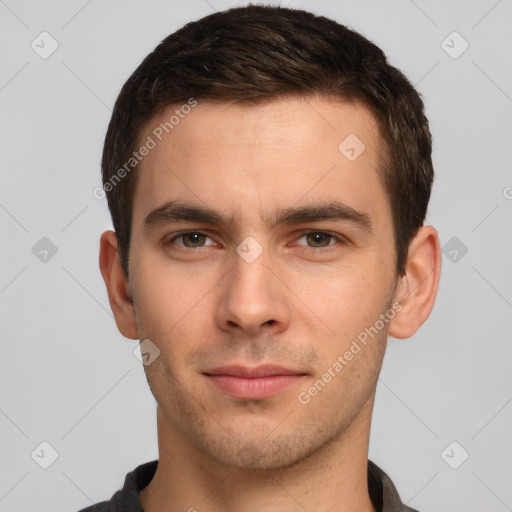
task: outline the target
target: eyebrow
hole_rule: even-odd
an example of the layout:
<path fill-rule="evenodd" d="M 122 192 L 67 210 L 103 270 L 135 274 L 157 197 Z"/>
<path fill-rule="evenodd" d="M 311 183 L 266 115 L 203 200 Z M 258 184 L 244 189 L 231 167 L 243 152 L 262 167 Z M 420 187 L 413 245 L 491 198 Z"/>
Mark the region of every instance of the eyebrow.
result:
<path fill-rule="evenodd" d="M 279 211 L 266 221 L 271 228 L 280 225 L 291 225 L 323 221 L 345 221 L 353 224 L 367 233 L 372 234 L 372 223 L 368 215 L 338 201 L 287 208 Z M 226 226 L 232 229 L 237 225 L 234 217 L 225 218 L 222 214 L 211 209 L 198 205 L 186 203 L 179 201 L 169 201 L 149 213 L 144 220 L 144 230 L 151 230 L 166 224 L 179 221 L 194 222 L 218 226 Z"/>

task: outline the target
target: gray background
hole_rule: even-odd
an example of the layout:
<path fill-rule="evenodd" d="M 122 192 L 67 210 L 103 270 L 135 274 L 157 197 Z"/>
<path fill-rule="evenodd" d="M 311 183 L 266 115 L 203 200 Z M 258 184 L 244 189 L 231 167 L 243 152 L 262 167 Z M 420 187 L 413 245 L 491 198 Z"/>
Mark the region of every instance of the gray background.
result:
<path fill-rule="evenodd" d="M 106 201 L 93 198 L 93 189 L 100 184 L 99 164 L 104 135 L 119 88 L 142 59 L 161 39 L 188 21 L 240 3 L 225 0 L 153 1 L 32 1 L 0 0 L 0 122 L 1 158 L 0 221 L 2 248 L 0 255 L 1 364 L 0 383 L 0 511 L 71 511 L 110 497 L 121 485 L 126 473 L 142 463 L 157 458 L 155 407 L 140 361 L 133 355 L 138 343 L 124 339 L 115 327 L 97 262 L 99 233 L 111 227 Z M 511 150 L 512 140 L 512 1 L 286 1 L 282 4 L 325 14 L 363 33 L 384 49 L 393 64 L 404 70 L 424 96 L 434 138 L 434 157 L 437 176 L 427 220 L 438 229 L 445 252 L 439 296 L 431 318 L 411 340 L 391 340 L 379 382 L 369 456 L 392 476 L 404 501 L 423 511 L 512 511 L 512 380 L 511 363 L 512 239 L 510 229 L 512 202 Z M 38 35 L 45 30 L 58 42 L 58 49 L 45 60 L 31 47 L 31 42 L 50 50 L 51 41 Z M 59 456 L 46 470 L 39 466 L 51 462 L 54 449 Z"/>

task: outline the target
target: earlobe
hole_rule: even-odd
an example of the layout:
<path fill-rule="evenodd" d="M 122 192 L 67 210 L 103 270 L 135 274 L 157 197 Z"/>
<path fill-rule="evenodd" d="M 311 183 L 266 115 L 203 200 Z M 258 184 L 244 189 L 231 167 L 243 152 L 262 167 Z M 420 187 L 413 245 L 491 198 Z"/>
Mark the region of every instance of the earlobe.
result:
<path fill-rule="evenodd" d="M 102 235 L 100 241 L 99 265 L 107 290 L 110 305 L 116 321 L 117 326 L 122 335 L 130 339 L 139 339 L 134 309 L 131 297 L 129 292 L 128 283 L 122 268 L 118 250 L 118 246 L 116 234 L 112 231 L 105 231 Z"/>
<path fill-rule="evenodd" d="M 432 311 L 438 289 L 441 270 L 441 249 L 437 232 L 432 226 L 422 226 L 409 245 L 408 256 L 405 271 L 396 289 L 394 301 L 401 303 L 401 310 L 393 319 L 390 324 L 389 335 L 396 338 L 407 338 L 412 336 L 426 320 Z"/>

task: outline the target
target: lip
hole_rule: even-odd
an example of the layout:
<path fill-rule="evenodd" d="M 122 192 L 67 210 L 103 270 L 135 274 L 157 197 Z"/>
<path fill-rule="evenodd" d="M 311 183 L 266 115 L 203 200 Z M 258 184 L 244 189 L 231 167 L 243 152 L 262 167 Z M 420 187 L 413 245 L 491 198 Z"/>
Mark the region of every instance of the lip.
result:
<path fill-rule="evenodd" d="M 214 386 L 230 396 L 241 399 L 258 400 L 272 397 L 306 377 L 304 373 L 279 366 L 269 365 L 252 368 L 236 365 L 219 367 L 203 373 Z"/>

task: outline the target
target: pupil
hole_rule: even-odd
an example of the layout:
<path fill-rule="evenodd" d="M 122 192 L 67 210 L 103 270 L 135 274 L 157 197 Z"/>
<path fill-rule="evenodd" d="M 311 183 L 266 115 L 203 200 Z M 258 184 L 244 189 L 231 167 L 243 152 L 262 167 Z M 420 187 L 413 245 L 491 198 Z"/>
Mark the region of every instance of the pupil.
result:
<path fill-rule="evenodd" d="M 189 235 L 188 233 L 189 239 L 192 245 L 193 244 L 199 243 L 201 238 L 204 235 L 202 235 L 198 233 L 190 233 Z"/>
<path fill-rule="evenodd" d="M 328 236 L 322 233 L 312 233 L 311 235 L 315 244 L 321 244 L 319 245 L 324 246 L 327 244 L 321 242 L 323 241 L 327 241 L 328 243 Z"/>

